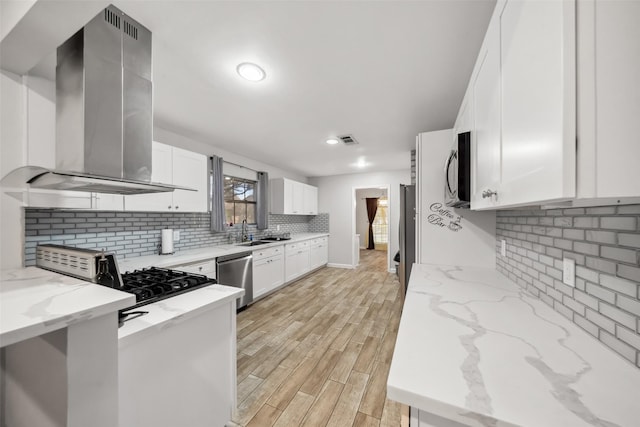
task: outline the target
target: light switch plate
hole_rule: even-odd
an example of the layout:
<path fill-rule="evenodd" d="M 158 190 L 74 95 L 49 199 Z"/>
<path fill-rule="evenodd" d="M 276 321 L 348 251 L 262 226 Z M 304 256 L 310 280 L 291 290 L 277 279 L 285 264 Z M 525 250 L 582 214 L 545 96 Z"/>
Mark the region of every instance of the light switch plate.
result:
<path fill-rule="evenodd" d="M 506 241 L 507 240 L 503 239 L 501 241 L 501 254 L 504 258 L 506 255 Z"/>
<path fill-rule="evenodd" d="M 575 260 L 566 258 L 563 258 L 563 283 L 570 286 L 575 287 Z"/>
<path fill-rule="evenodd" d="M 178 230 L 174 230 L 173 235 L 173 240 L 175 241 L 179 241 L 180 239 L 180 231 Z"/>

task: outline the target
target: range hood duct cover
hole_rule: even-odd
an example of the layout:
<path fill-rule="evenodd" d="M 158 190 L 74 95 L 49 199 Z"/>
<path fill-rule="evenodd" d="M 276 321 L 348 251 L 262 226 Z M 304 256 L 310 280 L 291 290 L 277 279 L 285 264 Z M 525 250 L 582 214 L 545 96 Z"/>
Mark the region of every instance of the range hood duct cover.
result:
<path fill-rule="evenodd" d="M 151 182 L 152 170 L 153 109 L 152 96 L 152 39 L 150 31 L 111 4 L 57 49 L 56 84 L 56 170 L 28 166 L 18 174 L 31 176 L 27 181 L 34 188 L 83 191 L 118 194 L 137 194 L 172 191 L 179 187 Z"/>

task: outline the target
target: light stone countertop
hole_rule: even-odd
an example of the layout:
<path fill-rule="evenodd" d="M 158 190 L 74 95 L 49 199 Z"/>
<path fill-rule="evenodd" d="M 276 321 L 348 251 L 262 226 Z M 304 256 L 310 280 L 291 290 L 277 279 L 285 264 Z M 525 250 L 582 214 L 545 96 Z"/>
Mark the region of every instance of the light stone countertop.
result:
<path fill-rule="evenodd" d="M 638 426 L 640 421 L 640 370 L 542 302 L 494 270 L 474 268 L 415 264 L 412 271 L 387 384 L 388 398 L 469 426 Z"/>
<path fill-rule="evenodd" d="M 135 304 L 135 296 L 106 287 L 34 267 L 17 269 L 0 270 L 0 343 L 2 347 L 72 325 L 93 318 L 108 314 Z"/>
<path fill-rule="evenodd" d="M 137 269 L 153 267 L 170 268 L 190 263 L 212 259 L 222 256 L 261 249 L 308 240 L 329 235 L 329 233 L 299 233 L 297 234 L 292 234 L 290 240 L 279 241 L 262 245 L 254 246 L 240 246 L 237 244 L 228 244 L 192 249 L 183 250 L 170 255 L 151 255 L 140 257 L 122 259 L 118 259 L 119 269 L 121 273 L 123 273 Z"/>
<path fill-rule="evenodd" d="M 211 285 L 153 303 L 136 308 L 134 311 L 145 311 L 149 314 L 125 322 L 118 330 L 118 344 L 120 349 L 132 343 L 136 342 L 148 335 L 171 327 L 193 317 L 206 310 L 211 310 L 229 303 L 233 305 L 234 313 L 236 305 L 235 301 L 244 295 L 245 290 L 238 288 L 220 285 Z"/>

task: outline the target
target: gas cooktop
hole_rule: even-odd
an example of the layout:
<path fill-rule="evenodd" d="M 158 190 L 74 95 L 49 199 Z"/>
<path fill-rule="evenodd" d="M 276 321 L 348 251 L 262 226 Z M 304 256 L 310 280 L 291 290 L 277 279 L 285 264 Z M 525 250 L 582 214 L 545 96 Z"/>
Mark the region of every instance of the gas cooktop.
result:
<path fill-rule="evenodd" d="M 144 305 L 152 303 L 209 285 L 216 284 L 215 280 L 203 275 L 188 273 L 180 271 L 151 267 L 151 268 L 133 271 L 122 274 L 122 286 L 119 290 L 131 293 L 136 296 L 136 304 L 126 309 L 127 311 Z"/>

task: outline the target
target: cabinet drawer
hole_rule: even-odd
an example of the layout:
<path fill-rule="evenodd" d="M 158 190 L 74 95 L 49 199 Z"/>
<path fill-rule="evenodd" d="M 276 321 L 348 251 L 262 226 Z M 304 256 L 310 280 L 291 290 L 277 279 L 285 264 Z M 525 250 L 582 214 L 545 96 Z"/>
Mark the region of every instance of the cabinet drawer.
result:
<path fill-rule="evenodd" d="M 186 272 L 188 273 L 204 275 L 215 280 L 216 276 L 216 264 L 215 259 L 212 260 L 200 261 L 188 264 L 181 265 L 170 267 L 173 269 Z"/>
<path fill-rule="evenodd" d="M 253 256 L 254 262 L 265 258 L 285 253 L 284 252 L 284 246 L 282 245 L 261 249 L 257 249 L 253 251 Z"/>

